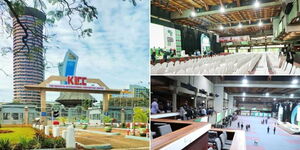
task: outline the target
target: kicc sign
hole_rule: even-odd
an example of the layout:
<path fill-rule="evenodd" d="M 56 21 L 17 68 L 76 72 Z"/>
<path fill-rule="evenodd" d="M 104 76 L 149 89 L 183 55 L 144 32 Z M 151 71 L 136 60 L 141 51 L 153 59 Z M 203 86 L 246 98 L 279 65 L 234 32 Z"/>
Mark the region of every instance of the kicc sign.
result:
<path fill-rule="evenodd" d="M 67 84 L 72 85 L 82 85 L 86 86 L 87 84 L 86 79 L 87 81 L 87 77 L 83 77 L 73 76 L 68 76 L 67 79 Z"/>
<path fill-rule="evenodd" d="M 61 88 L 74 89 L 78 89 L 95 90 L 105 90 L 105 87 L 99 86 L 87 86 L 87 77 L 71 76 L 67 76 L 67 79 L 66 80 L 67 84 L 57 85 L 49 84 L 48 86 L 52 88 Z"/>

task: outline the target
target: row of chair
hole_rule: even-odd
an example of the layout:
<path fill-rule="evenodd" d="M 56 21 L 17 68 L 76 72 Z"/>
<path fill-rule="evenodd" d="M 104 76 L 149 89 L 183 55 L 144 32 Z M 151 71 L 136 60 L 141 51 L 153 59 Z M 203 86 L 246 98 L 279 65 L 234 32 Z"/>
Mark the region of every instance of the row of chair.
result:
<path fill-rule="evenodd" d="M 154 74 L 248 74 L 248 72 L 252 71 L 256 64 L 259 60 L 261 56 L 261 54 L 255 53 L 238 53 L 236 54 L 229 55 L 223 56 L 219 56 L 203 58 L 192 59 L 184 62 L 177 61 L 175 62 L 165 62 L 161 64 L 152 65 L 151 69 L 151 73 Z"/>
<path fill-rule="evenodd" d="M 300 74 L 300 68 L 295 66 L 295 65 L 292 64 L 285 61 L 286 60 L 275 59 L 279 57 L 275 55 L 268 55 L 268 61 L 272 67 L 272 71 L 276 74 L 286 74 L 284 75 L 293 74 Z"/>

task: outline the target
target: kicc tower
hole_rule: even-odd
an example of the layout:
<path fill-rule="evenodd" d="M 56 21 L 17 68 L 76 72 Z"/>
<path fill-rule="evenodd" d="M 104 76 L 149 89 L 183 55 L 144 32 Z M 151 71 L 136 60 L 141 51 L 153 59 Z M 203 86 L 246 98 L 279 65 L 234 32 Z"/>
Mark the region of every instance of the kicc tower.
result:
<path fill-rule="evenodd" d="M 14 12 L 10 13 L 13 18 L 13 74 L 14 96 L 14 100 L 22 103 L 31 104 L 40 104 L 40 92 L 36 91 L 31 91 L 25 90 L 24 85 L 38 84 L 43 81 L 44 77 L 44 67 L 43 44 L 43 26 L 46 19 L 46 15 L 42 12 L 36 9 L 28 7 L 25 7 L 17 17 Z"/>

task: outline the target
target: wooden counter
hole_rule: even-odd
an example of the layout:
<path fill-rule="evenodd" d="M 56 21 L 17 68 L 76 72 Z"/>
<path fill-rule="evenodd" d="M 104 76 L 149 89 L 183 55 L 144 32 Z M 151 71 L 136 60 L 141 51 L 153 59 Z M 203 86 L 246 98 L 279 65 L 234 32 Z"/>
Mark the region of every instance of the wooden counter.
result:
<path fill-rule="evenodd" d="M 152 119 L 151 122 L 175 124 L 186 126 L 163 136 L 158 137 L 151 141 L 151 149 L 154 150 L 159 150 L 157 149 L 164 150 L 187 149 L 196 149 L 192 146 L 196 144 L 197 144 L 199 150 L 202 150 L 198 144 L 202 142 L 201 146 L 205 149 L 207 150 L 208 140 L 208 133 L 207 133 L 210 129 L 211 128 L 211 124 L 207 123 L 188 121 L 184 121 L 165 119 Z"/>

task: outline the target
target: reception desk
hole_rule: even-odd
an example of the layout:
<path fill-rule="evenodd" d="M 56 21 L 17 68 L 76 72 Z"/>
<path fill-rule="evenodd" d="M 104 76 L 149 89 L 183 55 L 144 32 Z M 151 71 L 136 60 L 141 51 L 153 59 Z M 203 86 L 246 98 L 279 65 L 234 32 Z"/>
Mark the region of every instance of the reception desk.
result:
<path fill-rule="evenodd" d="M 150 124 L 159 123 L 166 123 L 171 125 L 173 132 L 170 133 L 156 138 L 151 141 L 151 149 L 154 150 L 159 150 L 157 149 L 166 150 L 184 149 L 193 150 L 207 150 L 208 144 L 208 132 L 212 126 L 208 123 L 197 122 L 189 121 L 184 121 L 165 119 L 152 119 Z"/>
<path fill-rule="evenodd" d="M 229 150 L 246 150 L 246 143 L 245 132 L 242 130 L 231 130 L 227 129 L 211 128 L 211 124 L 203 122 L 194 122 L 193 120 L 187 121 L 176 120 L 168 119 L 151 119 L 151 131 L 157 131 L 156 124 L 167 124 L 171 126 L 172 132 L 155 138 L 151 140 L 151 150 L 177 150 L 181 149 L 186 150 L 208 150 L 208 141 L 209 137 L 208 135 L 208 131 L 216 131 L 219 135 L 226 131 L 229 140 L 233 140 Z"/>

